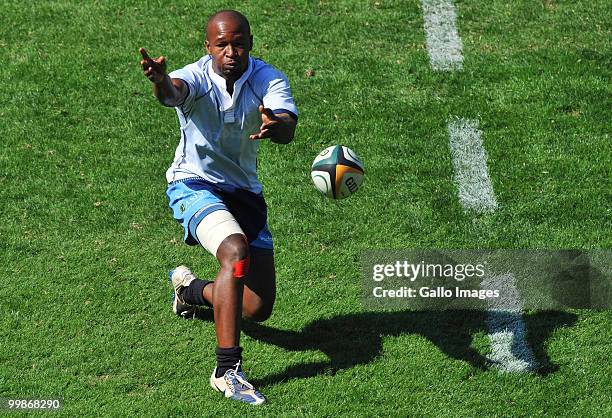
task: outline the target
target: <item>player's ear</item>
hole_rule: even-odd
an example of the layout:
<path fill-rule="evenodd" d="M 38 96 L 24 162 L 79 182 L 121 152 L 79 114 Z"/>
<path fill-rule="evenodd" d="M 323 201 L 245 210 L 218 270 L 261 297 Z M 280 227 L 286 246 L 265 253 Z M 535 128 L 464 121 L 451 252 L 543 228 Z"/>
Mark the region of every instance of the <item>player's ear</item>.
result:
<path fill-rule="evenodd" d="M 205 46 L 206 50 L 209 54 L 211 53 L 210 50 L 210 44 L 208 40 L 206 38 L 205 42 Z"/>
<path fill-rule="evenodd" d="M 249 51 L 251 51 L 253 47 L 253 35 L 250 35 L 249 40 L 250 41 L 249 46 Z"/>

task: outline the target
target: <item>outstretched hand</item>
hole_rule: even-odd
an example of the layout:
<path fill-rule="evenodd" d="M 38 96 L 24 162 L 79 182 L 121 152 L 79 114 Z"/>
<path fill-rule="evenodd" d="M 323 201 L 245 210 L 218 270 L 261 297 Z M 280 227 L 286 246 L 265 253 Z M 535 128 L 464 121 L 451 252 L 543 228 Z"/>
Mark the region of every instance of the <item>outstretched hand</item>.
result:
<path fill-rule="evenodd" d="M 144 48 L 140 48 L 139 50 L 143 58 L 140 62 L 145 76 L 153 83 L 159 83 L 165 79 L 166 73 L 166 64 L 165 57 L 161 56 L 155 59 L 152 59 Z"/>
<path fill-rule="evenodd" d="M 262 124 L 259 129 L 259 132 L 251 135 L 249 138 L 253 140 L 260 139 L 269 138 L 273 138 L 280 134 L 281 130 L 285 129 L 282 119 L 275 115 L 271 109 L 267 108 L 260 104 L 259 109 L 260 114 L 261 112 Z"/>

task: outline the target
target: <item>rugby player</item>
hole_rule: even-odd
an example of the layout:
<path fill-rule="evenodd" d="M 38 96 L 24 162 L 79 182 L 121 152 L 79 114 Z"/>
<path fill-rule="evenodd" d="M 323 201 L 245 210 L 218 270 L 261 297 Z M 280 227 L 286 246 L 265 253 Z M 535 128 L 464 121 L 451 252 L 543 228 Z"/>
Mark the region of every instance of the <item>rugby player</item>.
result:
<path fill-rule="evenodd" d="M 172 163 L 166 174 L 168 185 L 167 194 L 174 218 L 184 227 L 184 241 L 190 245 L 200 245 L 218 260 L 219 270 L 214 281 L 200 280 L 185 266 L 179 266 L 170 272 L 174 293 L 173 312 L 179 316 L 190 317 L 200 305 L 212 307 L 214 314 L 217 362 L 210 379 L 211 386 L 229 398 L 252 404 L 261 404 L 265 399 L 247 380 L 242 370 L 242 349 L 240 345 L 241 318 L 264 322 L 271 314 L 276 294 L 273 242 L 267 223 L 267 208 L 256 172 L 256 157 L 261 140 L 269 140 L 277 144 L 287 144 L 293 139 L 297 122 L 297 110 L 286 76 L 270 64 L 250 56 L 253 41 L 248 20 L 239 11 L 223 10 L 212 15 L 207 22 L 205 43 L 207 55 L 181 69 L 166 73 L 166 57 L 151 58 L 145 49 L 141 48 L 143 74 L 152 82 L 153 93 L 162 105 L 175 108 L 180 122 L 180 140 Z"/>

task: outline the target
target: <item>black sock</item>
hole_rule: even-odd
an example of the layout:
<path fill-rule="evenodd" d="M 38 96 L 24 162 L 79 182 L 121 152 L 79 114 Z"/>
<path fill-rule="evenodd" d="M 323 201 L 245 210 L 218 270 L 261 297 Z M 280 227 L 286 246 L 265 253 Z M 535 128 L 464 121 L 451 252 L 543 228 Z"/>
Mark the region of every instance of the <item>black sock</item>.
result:
<path fill-rule="evenodd" d="M 242 352 L 242 348 L 238 346 L 229 348 L 224 348 L 216 347 L 216 353 L 217 365 L 215 377 L 220 377 L 224 375 L 226 371 L 236 366 L 236 364 L 242 360 L 241 354 Z"/>
<path fill-rule="evenodd" d="M 194 279 L 190 284 L 190 285 L 184 288 L 181 294 L 181 298 L 183 299 L 185 303 L 198 306 L 205 305 L 211 307 L 212 305 L 207 302 L 204 298 L 203 294 L 203 290 L 205 286 L 214 282 L 205 280 L 198 279 Z"/>

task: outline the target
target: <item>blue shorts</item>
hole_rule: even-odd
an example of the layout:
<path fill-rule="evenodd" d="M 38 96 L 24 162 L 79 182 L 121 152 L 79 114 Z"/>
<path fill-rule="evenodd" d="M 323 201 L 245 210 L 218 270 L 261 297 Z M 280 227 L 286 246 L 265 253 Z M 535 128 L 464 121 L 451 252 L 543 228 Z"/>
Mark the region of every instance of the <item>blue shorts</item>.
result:
<path fill-rule="evenodd" d="M 267 207 L 263 195 L 230 186 L 210 183 L 200 178 L 190 178 L 170 183 L 166 192 L 174 218 L 184 227 L 184 241 L 189 245 L 199 245 L 195 231 L 201 220 L 209 214 L 217 210 L 227 210 L 233 215 L 245 234 L 250 246 L 264 253 L 273 253 L 273 240 L 267 224 Z"/>

